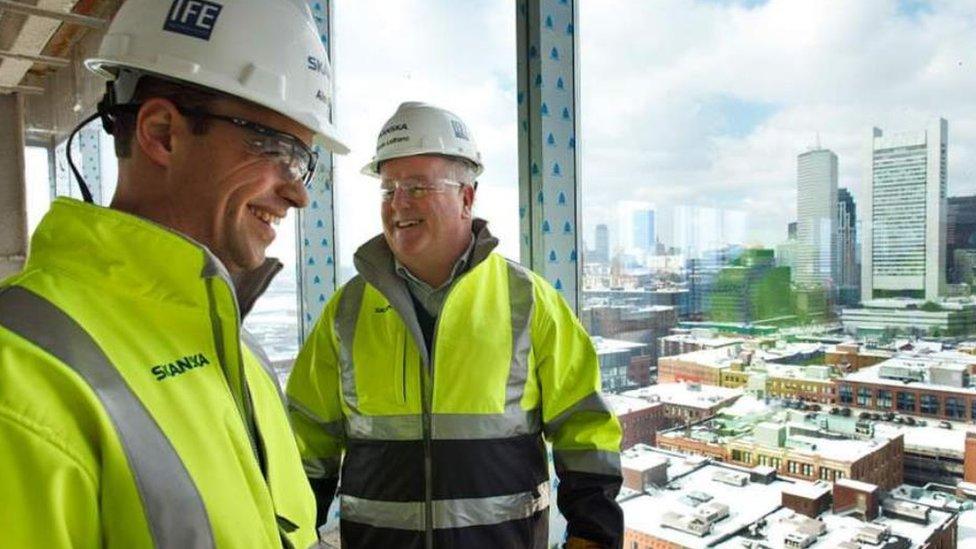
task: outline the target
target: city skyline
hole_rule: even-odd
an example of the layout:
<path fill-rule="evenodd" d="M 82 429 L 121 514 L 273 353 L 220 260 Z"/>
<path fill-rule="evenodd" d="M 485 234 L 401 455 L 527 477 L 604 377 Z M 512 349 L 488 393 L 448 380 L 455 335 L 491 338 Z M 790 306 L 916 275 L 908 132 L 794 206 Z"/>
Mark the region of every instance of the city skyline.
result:
<path fill-rule="evenodd" d="M 610 223 L 616 199 L 698 207 L 721 207 L 750 211 L 748 237 L 743 244 L 773 246 L 782 240 L 783 225 L 796 218 L 795 155 L 820 141 L 839 156 L 838 186 L 848 188 L 859 205 L 863 200 L 862 166 L 865 131 L 876 125 L 897 131 L 920 127 L 938 115 L 950 120 L 953 148 L 949 156 L 949 195 L 973 194 L 976 183 L 976 106 L 966 97 L 976 82 L 976 72 L 964 61 L 976 46 L 976 14 L 962 2 L 799 2 L 775 1 L 763 2 L 654 2 L 638 6 L 620 1 L 581 5 L 582 128 L 584 224 Z"/>

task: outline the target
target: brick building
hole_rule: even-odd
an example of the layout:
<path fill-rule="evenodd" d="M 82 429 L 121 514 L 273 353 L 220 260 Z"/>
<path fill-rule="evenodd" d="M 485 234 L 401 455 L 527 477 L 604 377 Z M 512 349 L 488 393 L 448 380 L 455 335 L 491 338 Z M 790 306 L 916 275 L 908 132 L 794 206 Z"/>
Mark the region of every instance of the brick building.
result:
<path fill-rule="evenodd" d="M 621 424 L 623 433 L 621 448 L 626 449 L 640 443 L 649 444 L 654 444 L 656 432 L 666 427 L 668 422 L 665 412 L 664 404 L 660 402 L 651 402 L 645 399 L 613 394 L 603 394 L 604 399 L 616 415 Z"/>
<path fill-rule="evenodd" d="M 649 402 L 662 403 L 667 428 L 679 425 L 694 423 L 713 416 L 721 409 L 735 402 L 742 394 L 741 390 L 731 389 L 694 383 L 661 383 L 650 386 L 624 392 L 624 396 L 642 399 Z"/>
<path fill-rule="evenodd" d="M 825 353 L 825 363 L 828 365 L 836 366 L 843 371 L 850 372 L 856 371 L 869 366 L 872 366 L 892 357 L 893 353 L 889 351 L 877 349 L 868 349 L 855 342 L 849 342 L 845 343 L 840 343 L 827 349 Z"/>
<path fill-rule="evenodd" d="M 624 549 L 675 548 L 705 549 L 711 547 L 792 547 L 810 549 L 835 549 L 841 547 L 917 547 L 927 549 L 948 549 L 957 545 L 959 515 L 947 506 L 930 504 L 931 498 L 913 500 L 900 486 L 898 494 L 891 494 L 869 484 L 840 480 L 833 489 L 828 483 L 793 480 L 755 470 L 702 460 L 695 462 L 678 455 L 652 448 L 644 451 L 642 458 L 657 468 L 662 461 L 667 463 L 667 483 L 664 490 L 659 484 L 643 492 L 635 490 L 621 499 L 625 528 Z M 834 499 L 842 503 L 836 514 L 831 504 Z M 639 478 L 631 484 L 640 488 Z M 651 463 L 653 453 L 660 455 Z"/>
<path fill-rule="evenodd" d="M 871 440 L 862 440 L 838 433 L 824 432 L 805 424 L 764 422 L 756 424 L 747 434 L 727 436 L 721 434 L 729 431 L 730 426 L 706 422 L 687 429 L 674 429 L 657 435 L 657 446 L 669 451 L 706 456 L 718 461 L 749 467 L 761 466 L 770 467 L 781 475 L 810 481 L 823 480 L 832 482 L 844 478 L 865 481 L 889 488 L 902 484 L 905 459 L 904 435 L 897 433 L 886 436 L 877 436 Z"/>
<path fill-rule="evenodd" d="M 935 354 L 931 356 L 899 356 L 847 375 L 836 381 L 836 402 L 841 405 L 881 411 L 931 417 L 937 419 L 963 421 L 976 421 L 976 388 L 970 387 L 971 366 L 951 359 L 949 355 Z"/>

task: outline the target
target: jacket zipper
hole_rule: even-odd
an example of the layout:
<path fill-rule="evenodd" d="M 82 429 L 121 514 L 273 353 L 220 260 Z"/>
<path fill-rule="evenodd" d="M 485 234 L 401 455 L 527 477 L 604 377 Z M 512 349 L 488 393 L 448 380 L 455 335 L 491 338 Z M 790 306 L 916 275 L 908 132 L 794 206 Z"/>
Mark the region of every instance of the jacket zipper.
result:
<path fill-rule="evenodd" d="M 421 382 L 424 395 L 423 410 L 424 417 L 423 426 L 425 453 L 425 524 L 426 530 L 425 543 L 426 549 L 433 549 L 433 519 L 432 515 L 433 505 L 432 466 L 432 416 L 434 367 L 436 346 L 438 337 L 440 320 L 446 307 L 449 298 L 457 284 L 467 273 L 463 273 L 455 279 L 444 298 L 439 312 L 435 320 L 428 363 L 422 370 Z M 428 378 L 425 384 L 424 377 Z"/>
<path fill-rule="evenodd" d="M 253 413 L 253 404 L 245 376 L 242 353 L 239 348 L 237 355 L 237 367 L 241 393 L 241 407 L 242 419 L 251 449 L 267 485 L 268 480 L 265 465 L 258 450 L 256 438 L 256 426 Z M 213 285 L 215 278 L 211 277 L 206 280 L 208 297 L 210 302 L 211 320 L 214 338 L 216 343 L 218 359 L 221 365 L 227 368 L 231 367 L 227 361 L 227 353 L 224 343 L 223 324 L 216 310 L 216 299 Z M 226 379 L 232 399 L 236 402 L 234 391 L 230 384 L 230 379 Z M 238 343 L 240 338 L 239 327 L 236 327 L 234 334 Z M 232 294 L 236 311 L 238 311 L 236 297 Z"/>
<path fill-rule="evenodd" d="M 431 408 L 432 404 L 432 380 L 431 371 L 433 363 L 431 359 L 421 370 L 422 407 L 423 419 L 422 425 L 424 442 L 425 497 L 424 517 L 425 521 L 425 548 L 433 549 L 432 490 L 432 438 L 431 434 L 432 428 Z"/>

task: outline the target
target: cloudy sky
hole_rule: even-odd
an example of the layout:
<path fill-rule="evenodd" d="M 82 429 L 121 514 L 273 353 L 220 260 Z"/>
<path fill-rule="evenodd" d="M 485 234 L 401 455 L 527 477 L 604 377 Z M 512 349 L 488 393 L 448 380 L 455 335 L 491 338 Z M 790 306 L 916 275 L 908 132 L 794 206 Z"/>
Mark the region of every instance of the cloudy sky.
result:
<path fill-rule="evenodd" d="M 976 3 L 972 0 L 770 0 L 766 1 L 698 0 L 580 0 L 581 104 L 584 238 L 592 243 L 593 226 L 613 220 L 617 200 L 647 201 L 662 209 L 676 205 L 696 205 L 745 211 L 749 221 L 747 244 L 773 245 L 785 236 L 785 226 L 795 215 L 796 155 L 819 142 L 839 155 L 840 186 L 850 188 L 859 201 L 866 142 L 874 125 L 888 132 L 922 129 L 939 115 L 949 120 L 949 195 L 976 193 Z M 450 1 L 446 0 L 337 1 L 335 38 L 338 124 L 354 153 L 337 161 L 340 261 L 347 265 L 356 246 L 380 229 L 376 182 L 357 173 L 371 155 L 377 131 L 402 100 L 424 100 L 450 108 L 467 121 L 485 154 L 487 167 L 479 191 L 479 211 L 502 237 L 504 253 L 517 257 L 517 161 L 514 3 L 509 0 Z"/>

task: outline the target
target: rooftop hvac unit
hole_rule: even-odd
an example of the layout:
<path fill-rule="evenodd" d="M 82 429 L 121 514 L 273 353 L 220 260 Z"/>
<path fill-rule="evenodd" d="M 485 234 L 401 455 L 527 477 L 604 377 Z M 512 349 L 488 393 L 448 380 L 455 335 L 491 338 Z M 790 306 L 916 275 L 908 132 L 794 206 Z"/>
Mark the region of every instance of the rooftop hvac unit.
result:
<path fill-rule="evenodd" d="M 897 364 L 881 364 L 879 371 L 879 377 L 889 379 L 895 379 L 903 381 L 911 381 L 922 382 L 924 379 L 924 374 L 925 370 L 922 366 L 902 363 Z"/>
<path fill-rule="evenodd" d="M 889 528 L 886 526 L 872 525 L 866 525 L 857 532 L 855 539 L 861 542 L 877 545 L 881 544 L 889 536 L 890 532 Z"/>
<path fill-rule="evenodd" d="M 729 506 L 718 502 L 709 502 L 698 507 L 695 511 L 694 515 L 711 524 L 721 521 L 729 516 Z"/>
<path fill-rule="evenodd" d="M 688 498 L 694 501 L 698 504 L 705 503 L 710 501 L 714 498 L 710 494 L 700 491 L 692 491 L 687 494 Z"/>
<path fill-rule="evenodd" d="M 817 540 L 816 536 L 799 532 L 789 532 L 784 538 L 783 543 L 785 548 L 805 549 L 813 545 Z"/>
<path fill-rule="evenodd" d="M 684 515 L 670 511 L 663 514 L 661 520 L 661 526 L 689 533 L 696 536 L 703 537 L 707 535 L 711 532 L 712 524 L 697 517 Z"/>
<path fill-rule="evenodd" d="M 928 524 L 929 520 L 930 509 L 926 506 L 920 504 L 889 498 L 882 501 L 882 510 L 885 515 L 890 517 L 903 519 L 912 522 L 923 524 Z"/>
<path fill-rule="evenodd" d="M 742 487 L 747 485 L 749 480 L 749 474 L 742 472 L 725 470 L 721 470 L 714 473 L 712 479 L 715 481 L 734 486 Z"/>

